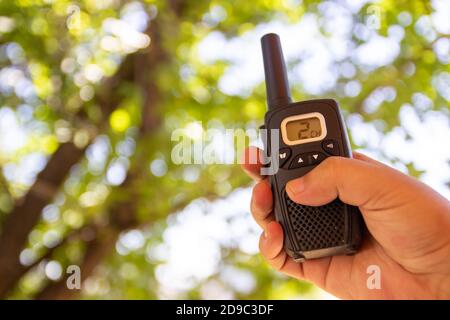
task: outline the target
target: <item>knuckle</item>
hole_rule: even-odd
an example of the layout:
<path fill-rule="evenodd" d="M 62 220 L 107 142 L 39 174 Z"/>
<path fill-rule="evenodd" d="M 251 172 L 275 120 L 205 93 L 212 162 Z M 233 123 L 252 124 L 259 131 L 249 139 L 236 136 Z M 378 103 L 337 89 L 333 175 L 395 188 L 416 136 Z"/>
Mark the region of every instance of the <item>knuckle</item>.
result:
<path fill-rule="evenodd" d="M 259 250 L 264 257 L 265 257 L 264 250 L 263 242 L 264 240 L 264 233 L 265 232 L 261 233 L 259 241 Z"/>
<path fill-rule="evenodd" d="M 251 200 L 250 207 L 250 211 L 253 217 L 255 216 L 255 205 L 253 200 Z"/>
<path fill-rule="evenodd" d="M 264 216 L 260 208 L 253 204 L 251 209 L 251 213 L 254 220 L 261 226 L 261 219 L 265 217 Z"/>
<path fill-rule="evenodd" d="M 328 157 L 323 163 L 323 168 L 328 176 L 335 177 L 337 176 L 342 169 L 342 162 L 343 158 L 337 157 Z"/>
<path fill-rule="evenodd" d="M 268 262 L 271 266 L 273 268 L 277 271 L 282 271 L 282 270 L 284 267 L 287 260 L 287 255 L 283 252 L 285 251 L 280 251 L 280 253 L 275 257 L 269 260 L 268 261 Z"/>
<path fill-rule="evenodd" d="M 257 200 L 257 196 L 256 195 L 258 191 L 257 190 L 256 185 L 253 190 L 253 191 L 250 203 L 250 209 L 253 214 L 257 214 L 256 213 L 259 209 L 259 205 Z"/>
<path fill-rule="evenodd" d="M 275 259 L 270 260 L 269 263 L 273 269 L 275 269 L 277 271 L 281 271 L 281 270 L 283 266 L 283 261 L 280 261 L 280 259 L 273 258 Z"/>
<path fill-rule="evenodd" d="M 259 192 L 260 194 L 261 183 L 263 182 L 257 182 L 254 186 L 252 190 L 252 199 L 253 201 L 256 197 Z"/>

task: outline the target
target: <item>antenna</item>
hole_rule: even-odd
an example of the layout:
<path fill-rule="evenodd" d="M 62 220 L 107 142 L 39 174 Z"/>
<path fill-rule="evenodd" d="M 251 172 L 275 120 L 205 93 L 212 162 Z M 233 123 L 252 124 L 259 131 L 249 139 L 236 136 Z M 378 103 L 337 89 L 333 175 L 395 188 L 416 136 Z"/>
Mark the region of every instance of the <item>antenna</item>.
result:
<path fill-rule="evenodd" d="M 279 36 L 274 33 L 270 33 L 263 36 L 261 39 L 263 57 L 265 74 L 266 89 L 268 109 L 270 110 L 287 105 L 291 102 L 290 90 L 287 76 L 285 63 L 282 50 Z"/>

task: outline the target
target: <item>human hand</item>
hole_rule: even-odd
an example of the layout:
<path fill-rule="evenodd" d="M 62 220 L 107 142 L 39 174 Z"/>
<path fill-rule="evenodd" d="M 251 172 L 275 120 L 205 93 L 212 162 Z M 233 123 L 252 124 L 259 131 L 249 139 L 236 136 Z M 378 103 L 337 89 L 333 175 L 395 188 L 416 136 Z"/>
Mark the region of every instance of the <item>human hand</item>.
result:
<path fill-rule="evenodd" d="M 288 182 L 286 189 L 288 194 L 293 201 L 305 205 L 317 206 L 326 204 L 338 197 L 345 203 L 359 207 L 368 230 L 362 245 L 356 254 L 351 256 L 336 256 L 306 261 L 300 264 L 293 261 L 283 249 L 283 231 L 281 226 L 275 219 L 272 210 L 273 199 L 269 182 L 259 175 L 261 163 L 251 164 L 246 161 L 242 166 L 245 172 L 257 182 L 253 190 L 251 205 L 251 211 L 255 220 L 265 230 L 260 238 L 260 251 L 268 263 L 277 270 L 293 277 L 311 282 L 338 297 L 346 299 L 450 299 L 450 202 L 426 185 L 412 178 L 361 154 L 355 153 L 353 159 L 338 157 L 328 158 L 306 175 Z M 366 269 L 371 265 L 379 266 L 381 273 L 381 289 L 369 289 L 367 285 L 368 274 Z M 253 152 L 261 153 L 258 148 L 250 148 L 246 150 L 244 159 L 255 159 L 249 156 Z"/>

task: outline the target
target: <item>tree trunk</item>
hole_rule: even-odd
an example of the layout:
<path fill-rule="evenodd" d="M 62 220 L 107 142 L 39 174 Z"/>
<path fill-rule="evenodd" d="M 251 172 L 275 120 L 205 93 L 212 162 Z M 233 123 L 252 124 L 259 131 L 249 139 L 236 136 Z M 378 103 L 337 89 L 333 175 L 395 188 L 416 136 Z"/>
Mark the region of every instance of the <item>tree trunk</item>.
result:
<path fill-rule="evenodd" d="M 78 149 L 72 141 L 60 145 L 50 158 L 45 167 L 38 175 L 35 182 L 23 198 L 18 200 L 13 209 L 5 218 L 0 235 L 0 299 L 4 298 L 10 292 L 27 269 L 21 265 L 19 259 L 20 254 L 26 244 L 28 236 L 39 220 L 43 208 L 52 202 L 54 197 L 60 188 L 72 167 L 82 159 L 86 148 Z M 137 53 L 128 56 L 123 62 L 114 76 L 105 80 L 103 84 L 95 98 L 100 105 L 103 115 L 102 121 L 106 124 L 110 114 L 122 100 L 117 94 L 117 87 L 122 83 L 130 79 L 132 63 Z M 83 118 L 83 111 L 78 115 Z"/>
<path fill-rule="evenodd" d="M 19 260 L 20 253 L 24 247 L 28 239 L 28 235 L 38 221 L 42 210 L 46 205 L 50 203 L 59 189 L 71 167 L 81 159 L 85 151 L 78 148 L 72 143 L 65 143 L 60 146 L 50 159 L 42 172 L 40 172 L 35 182 L 26 195 L 14 208 L 12 212 L 8 214 L 5 220 L 0 237 L 0 297 L 4 297 L 7 292 L 11 289 L 22 275 L 21 270 L 24 269 Z"/>

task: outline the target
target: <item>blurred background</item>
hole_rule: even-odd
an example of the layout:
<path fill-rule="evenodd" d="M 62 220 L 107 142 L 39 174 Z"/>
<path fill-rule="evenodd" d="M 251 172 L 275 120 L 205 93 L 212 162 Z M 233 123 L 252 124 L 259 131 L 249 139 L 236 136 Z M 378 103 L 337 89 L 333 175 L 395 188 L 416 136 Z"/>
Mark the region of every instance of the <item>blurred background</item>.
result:
<path fill-rule="evenodd" d="M 199 140 L 208 128 L 256 128 L 261 125 L 265 109 L 265 91 L 259 38 L 266 32 L 279 32 L 284 48 L 294 100 L 328 97 L 337 99 L 343 109 L 354 148 L 424 181 L 450 199 L 450 67 L 450 1 L 352 0 L 320 1 L 282 0 L 225 1 L 149 0 L 134 1 L 116 0 L 3 0 L 0 5 L 0 298 L 155 299 L 177 298 L 196 299 L 237 298 L 278 299 L 333 298 L 308 283 L 289 279 L 269 269 L 258 253 L 259 228 L 249 217 L 251 182 L 236 165 L 215 164 L 175 165 L 171 160 L 173 130 L 184 127 L 187 139 Z M 70 264 L 81 268 L 82 290 L 68 290 L 66 284 Z M 240 152 L 229 147 L 230 140 L 216 143 L 233 154 Z"/>

